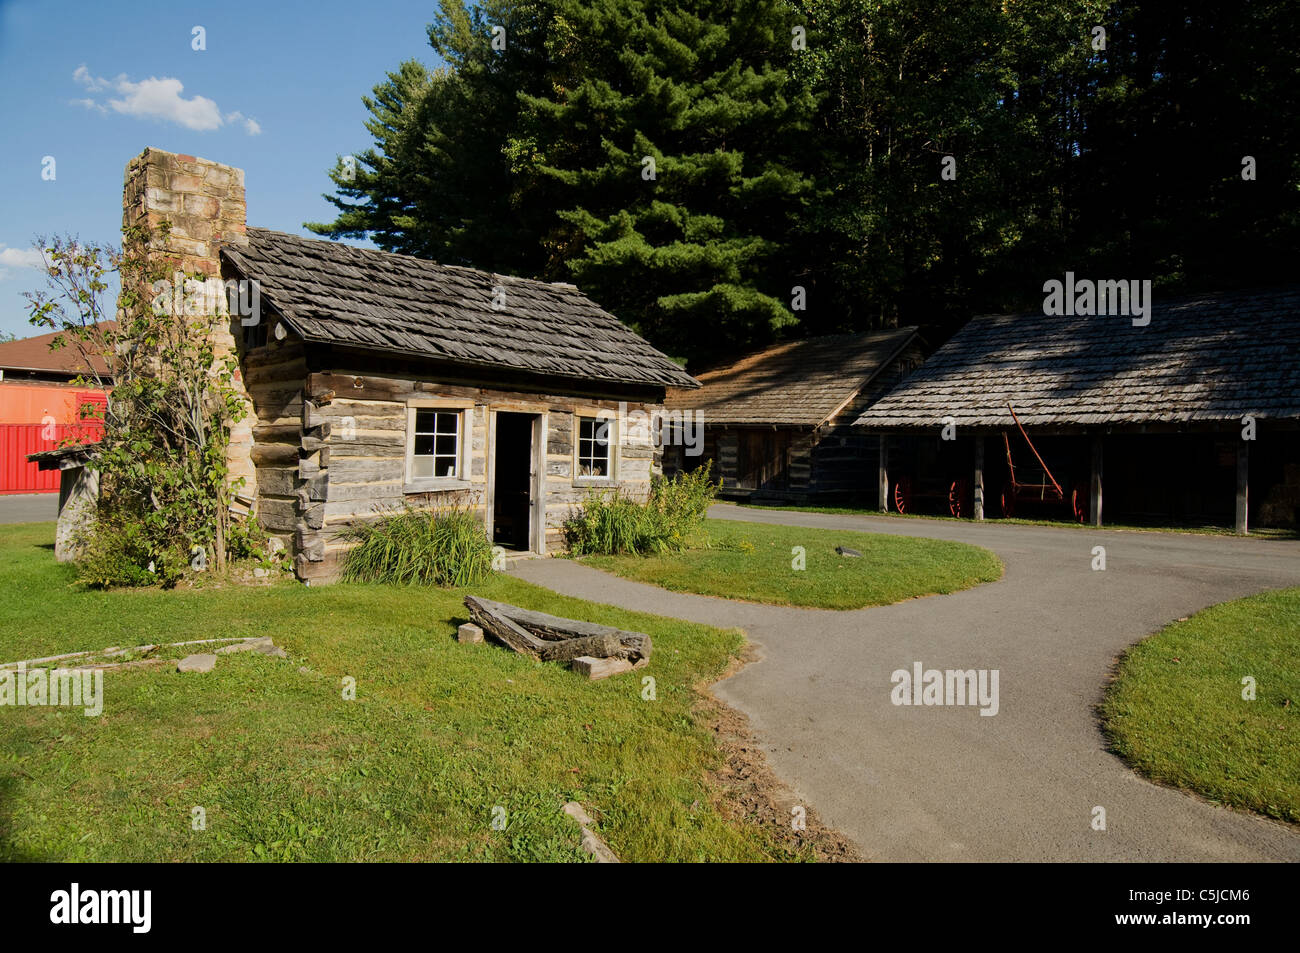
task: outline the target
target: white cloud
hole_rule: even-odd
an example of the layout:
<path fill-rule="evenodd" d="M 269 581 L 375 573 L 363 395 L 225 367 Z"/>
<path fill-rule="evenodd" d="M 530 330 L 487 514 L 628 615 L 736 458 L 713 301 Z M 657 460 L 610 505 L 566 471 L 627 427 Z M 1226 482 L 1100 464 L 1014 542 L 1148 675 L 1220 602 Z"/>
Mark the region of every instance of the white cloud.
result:
<path fill-rule="evenodd" d="M 73 79 L 91 93 L 117 93 L 103 102 L 93 98 L 75 99 L 71 103 L 104 113 L 111 111 L 137 118 L 174 122 L 194 131 L 209 131 L 242 121 L 247 135 L 258 135 L 261 131 L 260 124 L 237 111 L 223 115 L 213 99 L 197 95 L 187 98 L 182 95 L 184 87 L 180 80 L 172 77 L 151 77 L 134 83 L 124 73 L 111 80 L 92 75 L 84 64 L 74 70 Z"/>
<path fill-rule="evenodd" d="M 100 92 L 109 88 L 109 84 L 105 81 L 94 77 L 90 74 L 86 66 L 82 64 L 74 71 L 73 80 L 86 87 L 89 92 Z"/>
<path fill-rule="evenodd" d="M 15 276 L 10 269 L 19 268 L 42 268 L 44 263 L 42 253 L 34 248 L 12 248 L 0 243 L 0 280 L 6 280 Z"/>
<path fill-rule="evenodd" d="M 260 134 L 261 130 L 260 124 L 255 120 L 245 116 L 239 111 L 226 114 L 225 119 L 225 123 L 242 123 L 248 135 L 253 136 Z"/>

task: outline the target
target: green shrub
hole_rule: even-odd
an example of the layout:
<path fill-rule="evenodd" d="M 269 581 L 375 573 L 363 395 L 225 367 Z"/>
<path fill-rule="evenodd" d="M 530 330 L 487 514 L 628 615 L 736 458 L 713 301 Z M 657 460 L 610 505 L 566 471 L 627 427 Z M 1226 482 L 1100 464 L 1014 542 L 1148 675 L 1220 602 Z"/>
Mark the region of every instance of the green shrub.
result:
<path fill-rule="evenodd" d="M 457 587 L 472 585 L 486 577 L 492 569 L 492 548 L 477 514 L 469 508 L 453 506 L 437 509 L 420 509 L 409 507 L 387 513 L 376 519 L 355 523 L 341 538 L 358 544 L 346 553 L 343 577 L 348 580 Z"/>
<path fill-rule="evenodd" d="M 102 512 L 75 541 L 79 554 L 76 559 L 77 574 L 79 581 L 93 588 L 133 587 L 162 585 L 170 589 L 182 578 L 188 565 L 185 553 L 178 546 L 162 552 L 157 549 L 143 523 L 115 511 Z"/>
<path fill-rule="evenodd" d="M 227 555 L 231 560 L 249 559 L 266 560 L 269 536 L 256 518 L 251 518 L 238 522 L 232 521 L 227 529 L 226 538 Z"/>
<path fill-rule="evenodd" d="M 666 479 L 660 475 L 653 477 L 649 505 L 660 512 L 664 518 L 672 522 L 683 524 L 692 532 L 702 523 L 717 493 L 718 485 L 712 481 L 712 460 L 692 471 L 677 474 L 673 479 Z"/>
<path fill-rule="evenodd" d="M 717 485 L 711 481 L 711 462 L 702 468 L 667 479 L 657 475 L 652 481 L 650 494 L 644 503 L 616 493 L 593 491 L 565 524 L 566 541 L 572 554 L 577 556 L 656 553 L 680 551 L 686 547 L 688 538 L 699 528 L 717 491 Z"/>

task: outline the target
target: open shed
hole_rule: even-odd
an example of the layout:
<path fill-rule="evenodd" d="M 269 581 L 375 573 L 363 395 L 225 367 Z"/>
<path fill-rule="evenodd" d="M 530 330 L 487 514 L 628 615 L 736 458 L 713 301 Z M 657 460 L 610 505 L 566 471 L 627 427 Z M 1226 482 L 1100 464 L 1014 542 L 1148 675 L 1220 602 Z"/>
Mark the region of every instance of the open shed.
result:
<path fill-rule="evenodd" d="M 1145 327 L 1126 317 L 1050 317 L 1039 314 L 976 317 L 905 380 L 858 417 L 855 427 L 884 441 L 877 476 L 879 508 L 946 511 L 963 516 L 1040 515 L 1102 524 L 1103 505 L 1110 521 L 1167 524 L 1222 523 L 1244 534 L 1251 524 L 1294 527 L 1300 514 L 1300 286 L 1157 300 Z"/>

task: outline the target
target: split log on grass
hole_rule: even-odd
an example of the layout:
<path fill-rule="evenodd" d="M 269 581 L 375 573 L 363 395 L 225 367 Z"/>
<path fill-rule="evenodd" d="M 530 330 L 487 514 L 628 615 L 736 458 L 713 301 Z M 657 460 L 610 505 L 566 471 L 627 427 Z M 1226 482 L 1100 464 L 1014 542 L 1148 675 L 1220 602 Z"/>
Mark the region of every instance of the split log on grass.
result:
<path fill-rule="evenodd" d="M 543 661 L 569 661 L 578 657 L 610 658 L 619 654 L 621 647 L 619 641 L 611 635 L 598 635 L 546 642 L 540 656 Z"/>
<path fill-rule="evenodd" d="M 540 658 L 540 654 L 546 643 L 515 624 L 496 609 L 497 604 L 470 596 L 466 596 L 464 603 L 469 611 L 472 621 L 486 633 L 515 651 L 536 658 Z"/>
<path fill-rule="evenodd" d="M 603 625 L 562 618 L 468 595 L 464 601 L 472 618 L 485 632 L 514 650 L 545 661 L 563 661 L 585 656 L 600 658 L 623 658 L 638 666 L 648 661 L 651 645 L 649 636 L 643 633 L 630 632 Z"/>

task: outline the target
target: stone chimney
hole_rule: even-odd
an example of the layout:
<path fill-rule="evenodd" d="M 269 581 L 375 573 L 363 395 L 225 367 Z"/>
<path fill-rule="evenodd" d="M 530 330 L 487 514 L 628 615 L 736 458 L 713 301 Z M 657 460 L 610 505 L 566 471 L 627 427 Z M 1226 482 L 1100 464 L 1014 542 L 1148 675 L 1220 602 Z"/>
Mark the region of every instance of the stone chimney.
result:
<path fill-rule="evenodd" d="M 222 245 L 247 245 L 244 171 L 201 158 L 149 148 L 128 163 L 125 174 L 123 205 L 123 228 L 146 223 L 153 229 L 167 221 L 172 226 L 163 251 L 169 273 L 199 274 L 221 279 L 219 252 Z M 244 476 L 245 482 L 238 494 L 256 499 L 256 471 L 251 459 L 253 421 L 253 408 L 244 389 L 242 373 L 236 373 L 236 386 L 245 398 L 245 417 L 232 427 L 228 461 L 231 480 Z M 219 356 L 238 352 L 236 335 L 240 327 L 239 316 L 231 316 L 223 294 L 212 297 L 215 313 L 214 339 Z"/>

